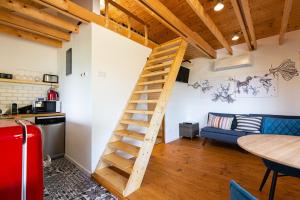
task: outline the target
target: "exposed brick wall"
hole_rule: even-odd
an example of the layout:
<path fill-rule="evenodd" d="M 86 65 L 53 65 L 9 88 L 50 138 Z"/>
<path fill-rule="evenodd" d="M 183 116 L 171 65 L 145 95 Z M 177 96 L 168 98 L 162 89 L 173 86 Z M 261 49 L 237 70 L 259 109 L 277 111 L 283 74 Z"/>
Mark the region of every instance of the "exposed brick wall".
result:
<path fill-rule="evenodd" d="M 32 85 L 26 84 L 20 84 L 4 83 L 0 83 L 0 108 L 3 112 L 9 109 L 10 109 L 12 103 L 16 103 L 18 104 L 18 108 L 28 105 L 32 105 L 32 102 L 38 97 L 46 97 L 49 86 Z"/>

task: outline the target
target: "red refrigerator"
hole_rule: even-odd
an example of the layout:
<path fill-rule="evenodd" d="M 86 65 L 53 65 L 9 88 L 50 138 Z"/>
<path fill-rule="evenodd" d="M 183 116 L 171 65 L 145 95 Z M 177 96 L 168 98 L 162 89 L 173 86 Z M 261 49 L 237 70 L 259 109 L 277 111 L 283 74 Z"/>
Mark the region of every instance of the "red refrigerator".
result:
<path fill-rule="evenodd" d="M 39 128 L 25 121 L 5 120 L 0 120 L 0 200 L 43 200 L 43 174 L 42 151 L 41 133 Z"/>

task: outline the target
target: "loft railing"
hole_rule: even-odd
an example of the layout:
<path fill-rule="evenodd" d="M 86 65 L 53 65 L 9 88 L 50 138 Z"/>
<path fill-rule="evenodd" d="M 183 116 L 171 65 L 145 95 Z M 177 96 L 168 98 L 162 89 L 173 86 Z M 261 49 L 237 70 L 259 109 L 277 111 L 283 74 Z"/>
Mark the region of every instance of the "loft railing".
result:
<path fill-rule="evenodd" d="M 112 6 L 116 8 L 120 11 L 126 15 L 127 19 L 127 24 L 120 24 L 122 25 L 126 27 L 127 27 L 127 37 L 130 38 L 131 38 L 132 31 L 133 31 L 143 36 L 145 40 L 144 43 L 147 47 L 149 41 L 148 38 L 149 32 L 148 34 L 149 28 L 149 27 L 147 23 L 143 20 L 119 4 L 111 0 L 105 0 L 105 5 L 103 14 L 100 10 L 100 14 L 104 15 L 106 20 L 105 21 L 105 26 L 108 27 L 111 20 L 116 22 L 115 20 L 111 18 L 109 10 L 110 6 Z M 141 33 L 135 30 L 132 26 L 132 20 L 134 20 L 139 23 L 144 27 L 144 33 Z"/>

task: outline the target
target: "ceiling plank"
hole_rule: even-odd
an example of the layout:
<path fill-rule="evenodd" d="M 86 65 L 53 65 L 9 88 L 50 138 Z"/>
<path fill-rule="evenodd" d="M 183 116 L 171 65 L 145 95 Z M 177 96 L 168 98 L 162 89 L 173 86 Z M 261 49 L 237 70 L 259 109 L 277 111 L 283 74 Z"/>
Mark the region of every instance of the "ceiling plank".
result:
<path fill-rule="evenodd" d="M 19 30 L 3 25 L 0 24 L 0 33 L 2 33 L 20 38 L 21 38 L 39 43 L 50 46 L 58 48 L 61 48 L 62 46 L 62 42 L 57 40 L 52 39 L 39 35 L 25 31 L 21 30 Z"/>
<path fill-rule="evenodd" d="M 193 10 L 207 27 L 217 39 L 228 52 L 228 53 L 232 55 L 232 49 L 228 42 L 227 42 L 225 38 L 221 32 L 213 21 L 210 17 L 206 12 L 204 8 L 199 1 L 200 0 L 186 0 L 186 1 L 190 6 Z"/>
<path fill-rule="evenodd" d="M 162 23 L 164 24 L 169 23 L 168 27 L 172 26 L 172 30 L 176 29 L 175 33 L 179 34 L 180 36 L 184 38 L 190 43 L 208 56 L 212 58 L 216 58 L 216 52 L 202 37 L 192 30 L 179 19 L 166 7 L 158 0 L 136 0 L 134 1 L 141 2 L 140 5 L 141 5 L 153 16 Z"/>
<path fill-rule="evenodd" d="M 49 14 L 30 5 L 18 0 L 1 0 L 0 2 L 0 6 L 4 7 L 5 8 L 33 18 L 38 20 L 55 26 L 72 32 L 79 32 L 79 26 L 75 25 L 71 23 Z"/>
<path fill-rule="evenodd" d="M 240 2 L 241 6 L 245 19 L 249 32 L 251 40 L 252 45 L 254 49 L 257 49 L 257 43 L 256 39 L 255 32 L 252 19 L 250 11 L 249 0 L 241 0 Z"/>
<path fill-rule="evenodd" d="M 65 41 L 69 41 L 70 39 L 70 35 L 67 33 L 51 28 L 45 25 L 34 22 L 23 18 L 4 11 L 0 11 L 0 23 L 3 22 L 13 25 L 13 26 L 18 28 L 18 27 L 27 31 L 40 34 L 46 37 L 50 37 L 58 40 Z"/>
<path fill-rule="evenodd" d="M 293 0 L 285 0 L 283 12 L 283 14 L 282 18 L 280 31 L 279 36 L 279 43 L 280 45 L 283 44 L 284 40 L 284 36 L 286 32 L 287 28 L 290 15 L 292 8 Z"/>
<path fill-rule="evenodd" d="M 243 19 L 242 14 L 238 3 L 237 1 L 239 0 L 231 0 L 231 3 L 233 7 L 235 13 L 240 26 L 243 34 L 244 38 L 249 50 L 253 50 L 249 37 L 248 33 L 247 32 L 246 25 Z"/>

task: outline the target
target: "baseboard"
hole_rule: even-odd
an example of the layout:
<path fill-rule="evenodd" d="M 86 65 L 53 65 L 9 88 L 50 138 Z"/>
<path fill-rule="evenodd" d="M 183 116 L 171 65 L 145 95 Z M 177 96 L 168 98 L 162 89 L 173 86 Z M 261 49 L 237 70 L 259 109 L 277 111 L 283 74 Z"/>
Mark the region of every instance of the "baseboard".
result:
<path fill-rule="evenodd" d="M 87 176 L 91 176 L 91 174 L 92 174 L 90 170 L 88 170 L 80 164 L 77 162 L 70 156 L 66 154 L 65 153 L 65 158 L 71 162 L 79 168 L 80 170 L 81 171 L 87 175 Z"/>
<path fill-rule="evenodd" d="M 176 138 L 178 137 L 174 138 L 176 137 L 170 139 L 170 138 L 165 139 L 165 144 L 167 144 L 179 139 L 180 139 L 180 137 Z"/>

